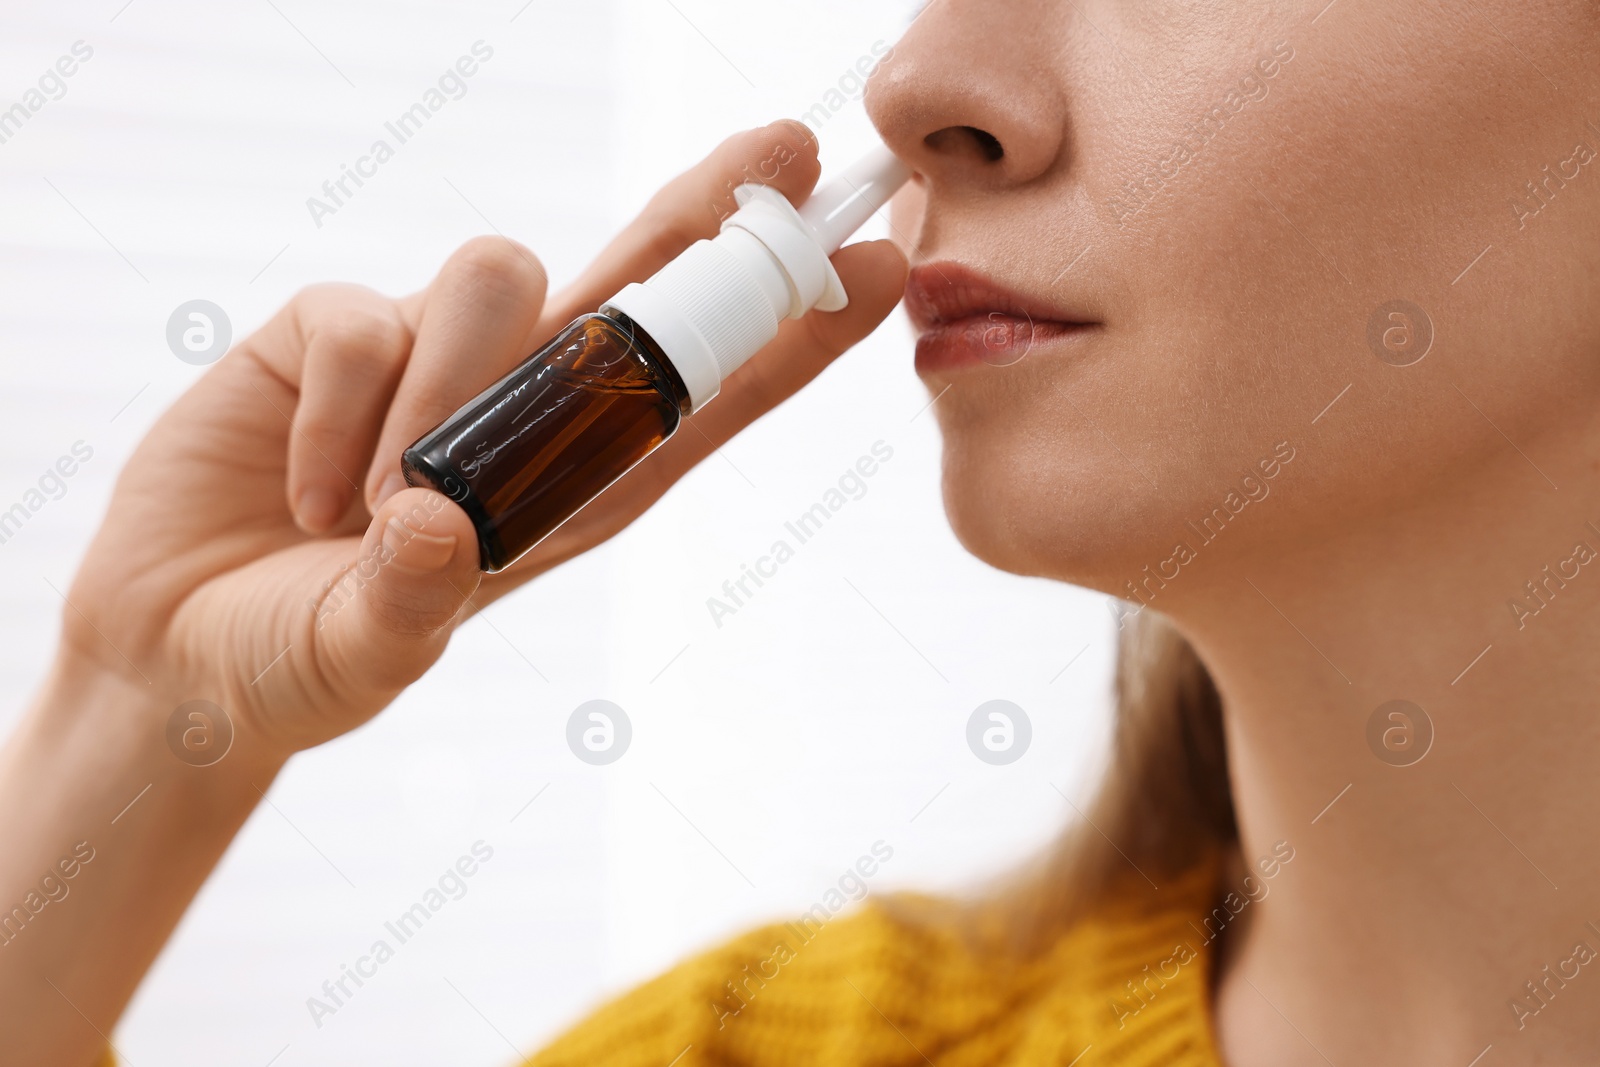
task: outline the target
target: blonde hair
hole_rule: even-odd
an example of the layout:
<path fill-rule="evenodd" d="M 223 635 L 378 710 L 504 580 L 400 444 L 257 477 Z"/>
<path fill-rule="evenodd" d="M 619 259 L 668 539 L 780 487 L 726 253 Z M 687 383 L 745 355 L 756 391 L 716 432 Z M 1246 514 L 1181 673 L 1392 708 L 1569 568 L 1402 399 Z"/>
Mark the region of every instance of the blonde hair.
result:
<path fill-rule="evenodd" d="M 1238 833 L 1229 779 L 1220 698 L 1213 681 L 1192 646 L 1166 617 L 1146 608 L 1125 621 L 1120 634 L 1115 681 L 1116 714 L 1110 763 L 1094 800 L 1044 857 L 1002 896 L 1014 911 L 1016 932 L 1032 944 L 1042 943 L 1103 900 L 1113 887 L 1144 886 L 1178 878 L 1237 843 Z"/>

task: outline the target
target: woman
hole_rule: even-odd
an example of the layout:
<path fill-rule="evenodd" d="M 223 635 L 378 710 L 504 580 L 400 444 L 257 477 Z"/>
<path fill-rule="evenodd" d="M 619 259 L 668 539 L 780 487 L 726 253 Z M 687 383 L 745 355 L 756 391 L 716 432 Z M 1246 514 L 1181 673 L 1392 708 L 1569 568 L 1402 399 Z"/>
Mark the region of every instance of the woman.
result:
<path fill-rule="evenodd" d="M 78 831 L 149 784 L 144 815 L 76 888 L 72 924 L 43 922 L 0 952 L 4 1063 L 93 1063 L 121 1009 L 210 868 L 287 757 L 366 721 L 429 667 L 463 616 L 623 528 L 690 466 L 866 335 L 906 292 L 945 443 L 945 506 L 965 546 L 1001 568 L 1086 585 L 1123 598 L 1118 755 L 1100 801 L 1050 859 L 1001 894 L 957 907 L 908 897 L 815 930 L 803 923 L 756 931 L 620 999 L 536 1058 L 538 1064 L 796 1063 L 1439 1064 L 1591 1062 L 1600 1042 L 1600 859 L 1581 831 L 1600 813 L 1592 775 L 1600 512 L 1600 6 L 1581 0 L 1250 5 L 1179 0 L 933 0 L 873 80 L 867 103 L 884 138 L 919 174 L 896 204 L 897 243 L 862 243 L 837 255 L 851 307 L 791 324 L 701 419 L 506 575 L 481 577 L 465 515 L 397 479 L 399 450 L 583 309 L 707 233 L 732 181 L 780 149 L 795 155 L 774 183 L 798 200 L 817 179 L 815 147 L 796 123 L 743 133 L 667 188 L 576 284 L 549 300 L 532 254 L 499 239 L 468 243 L 426 291 L 396 302 L 343 286 L 306 291 L 165 414 L 128 467 L 70 594 L 58 663 L 0 764 L 2 900 L 22 899 L 44 870 L 66 869 Z M 173 706 L 219 693 L 237 726 L 230 758 L 204 775 L 174 762 L 163 738 Z M 336 613 L 307 611 L 341 570 L 378 555 L 387 560 Z"/>

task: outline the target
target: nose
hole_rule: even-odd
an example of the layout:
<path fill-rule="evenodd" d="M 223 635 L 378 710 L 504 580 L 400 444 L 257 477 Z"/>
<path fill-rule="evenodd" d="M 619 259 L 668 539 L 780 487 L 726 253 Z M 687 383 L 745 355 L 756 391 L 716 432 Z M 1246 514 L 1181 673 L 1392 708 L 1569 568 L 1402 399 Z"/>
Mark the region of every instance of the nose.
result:
<path fill-rule="evenodd" d="M 869 81 L 865 101 L 869 116 L 888 146 L 922 175 L 932 196 L 964 186 L 990 189 L 1025 183 L 1048 173 L 1061 157 L 1068 137 L 1064 71 L 1052 68 L 1048 36 L 1033 4 L 1022 0 L 931 0 Z"/>

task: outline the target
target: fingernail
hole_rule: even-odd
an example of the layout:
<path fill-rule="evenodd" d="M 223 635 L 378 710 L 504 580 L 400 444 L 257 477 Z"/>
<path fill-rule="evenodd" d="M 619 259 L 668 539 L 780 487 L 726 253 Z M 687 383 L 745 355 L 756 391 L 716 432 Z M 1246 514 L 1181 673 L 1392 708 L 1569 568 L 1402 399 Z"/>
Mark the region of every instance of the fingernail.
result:
<path fill-rule="evenodd" d="M 372 508 L 375 512 L 387 499 L 407 488 L 406 482 L 401 474 L 397 472 L 391 472 L 383 481 L 373 502 Z"/>
<path fill-rule="evenodd" d="M 342 517 L 345 507 L 342 495 L 336 490 L 322 486 L 310 486 L 300 492 L 295 505 L 295 516 L 298 523 L 305 532 L 312 534 L 322 534 L 331 529 Z"/>
<path fill-rule="evenodd" d="M 402 571 L 417 574 L 435 574 L 445 569 L 454 557 L 458 539 L 452 535 L 442 537 L 420 533 L 407 527 L 397 519 L 392 519 L 384 526 L 383 543 L 390 555 L 390 563 Z"/>

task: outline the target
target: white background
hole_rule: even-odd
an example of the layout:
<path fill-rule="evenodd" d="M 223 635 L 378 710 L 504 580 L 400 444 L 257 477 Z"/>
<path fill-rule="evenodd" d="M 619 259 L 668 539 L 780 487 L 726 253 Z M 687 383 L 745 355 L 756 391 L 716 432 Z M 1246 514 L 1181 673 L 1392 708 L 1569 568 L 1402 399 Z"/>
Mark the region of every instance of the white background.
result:
<path fill-rule="evenodd" d="M 1102 596 L 998 573 L 961 552 L 941 515 L 936 427 L 911 366 L 911 334 L 899 313 L 810 389 L 728 446 L 619 539 L 536 583 L 464 628 L 439 666 L 370 726 L 291 762 L 202 893 L 114 1036 L 133 1065 L 504 1064 L 534 1050 L 599 1000 L 744 927 L 810 907 L 878 839 L 895 850 L 871 888 L 969 889 L 1031 854 L 1067 823 L 1101 759 L 1113 642 Z M 423 285 L 454 246 L 493 227 L 532 246 L 560 285 L 662 184 L 732 131 L 807 112 L 880 40 L 893 43 L 909 14 L 902 2 L 735 3 L 718 0 L 469 3 L 143 0 L 63 4 L 12 4 L 0 42 L 0 107 L 8 106 L 79 39 L 95 55 L 0 152 L 0 510 L 11 505 L 78 439 L 95 450 L 68 490 L 0 549 L 0 725 L 14 721 L 49 661 L 63 589 L 105 506 L 112 480 L 146 427 L 201 373 L 167 351 L 164 323 L 178 303 L 201 296 L 225 307 L 240 338 L 303 284 L 337 277 L 398 294 Z M 304 204 L 480 38 L 495 50 L 478 75 L 338 213 L 316 228 Z M 880 439 L 895 456 L 745 609 L 716 628 L 705 603 Z M 495 856 L 338 1014 L 315 1027 L 306 1003 L 480 838 Z M 613 699 L 632 717 L 633 746 L 614 766 L 588 767 L 565 747 L 565 719 L 580 702 Z M 1033 717 L 1033 748 L 1011 767 L 988 767 L 966 748 L 965 721 L 980 702 L 1014 700 Z M 858 102 L 822 128 L 825 168 L 846 164 L 872 136 Z"/>

